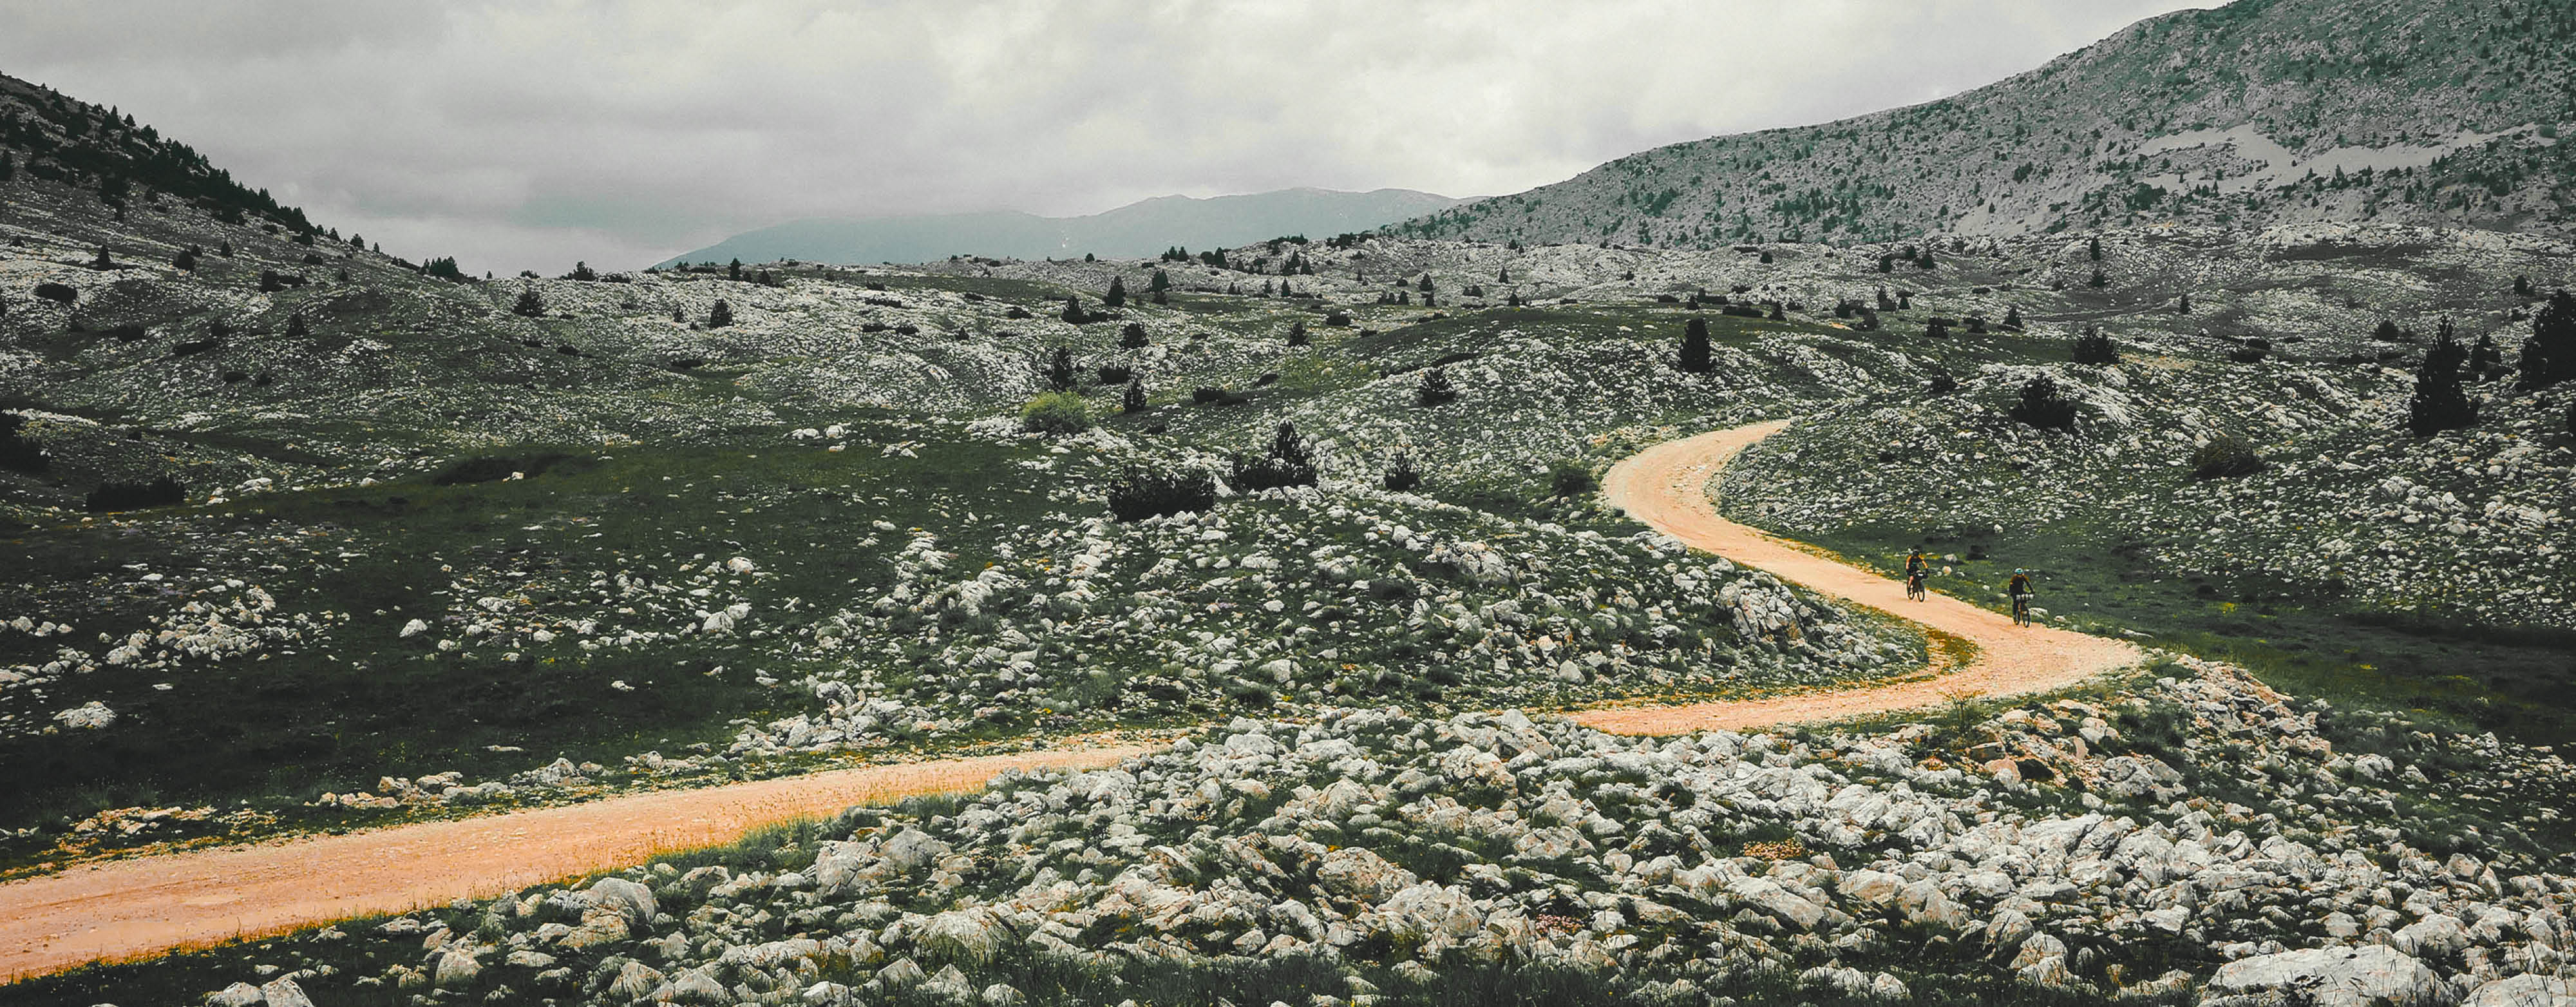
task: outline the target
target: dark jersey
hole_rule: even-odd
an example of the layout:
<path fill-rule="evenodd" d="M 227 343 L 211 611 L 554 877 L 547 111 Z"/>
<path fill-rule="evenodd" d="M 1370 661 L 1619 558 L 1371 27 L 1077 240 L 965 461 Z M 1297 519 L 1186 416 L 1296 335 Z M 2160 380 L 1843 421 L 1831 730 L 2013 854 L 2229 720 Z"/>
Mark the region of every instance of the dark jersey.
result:
<path fill-rule="evenodd" d="M 2022 596 L 2034 593 L 2031 580 L 2027 575 L 2015 575 L 2011 580 L 2008 587 L 2008 593 L 2014 596 Z"/>

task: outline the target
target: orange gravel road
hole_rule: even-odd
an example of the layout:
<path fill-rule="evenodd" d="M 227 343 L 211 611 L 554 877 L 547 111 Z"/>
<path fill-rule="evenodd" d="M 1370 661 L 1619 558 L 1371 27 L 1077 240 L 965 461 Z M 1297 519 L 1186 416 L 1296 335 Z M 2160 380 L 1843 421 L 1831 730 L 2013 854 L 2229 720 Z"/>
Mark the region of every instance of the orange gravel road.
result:
<path fill-rule="evenodd" d="M 1622 734 L 1670 734 L 1715 728 L 1740 729 L 1794 721 L 1831 720 L 1940 704 L 1957 695 L 2005 696 L 2055 690 L 2140 661 L 2141 651 L 2123 642 L 2059 629 L 2015 626 L 2010 617 L 1934 592 L 1923 602 L 1906 601 L 1901 582 L 1805 551 L 1791 542 L 1721 518 L 1713 501 L 1711 481 L 1737 452 L 1789 425 L 1781 420 L 1717 431 L 1656 445 L 1615 465 L 1604 480 L 1603 497 L 1635 518 L 1690 545 L 1760 569 L 1825 595 L 1877 609 L 1965 639 L 1979 648 L 1967 665 L 1933 678 L 1878 687 L 1750 701 L 1608 708 L 1575 714 L 1572 719 L 1587 726 Z"/>
<path fill-rule="evenodd" d="M 979 788 L 1005 768 L 1099 768 L 1160 747 L 1129 745 L 871 767 L 699 789 L 643 793 L 566 806 L 233 848 L 136 857 L 0 885 L 0 982 L 103 960 L 126 959 L 364 915 L 398 912 L 644 862 L 664 852 L 730 842 L 763 825 L 835 814 L 852 804 Z M 1972 641 L 1979 651 L 1965 667 L 1924 681 L 1766 700 L 1593 710 L 1573 716 L 1581 724 L 1618 733 L 1658 734 L 1833 719 L 1936 704 L 1963 693 L 1999 696 L 2062 687 L 2137 661 L 2140 652 L 2125 643 L 2055 629 L 2015 627 L 2007 617 L 1935 593 L 1926 603 L 1907 602 L 1895 581 L 1800 550 L 1790 543 L 1719 517 L 1706 487 L 1725 462 L 1744 447 L 1788 425 L 1779 420 L 1656 445 L 1612 468 L 1603 491 L 1611 504 L 1691 545 L 1761 569 L 1824 594 L 1887 611 Z"/>
<path fill-rule="evenodd" d="M 644 862 L 661 853 L 734 841 L 757 828 L 802 818 L 829 817 L 854 804 L 977 789 L 1005 769 L 1098 768 L 1158 749 L 1131 745 L 966 758 L 835 771 L 699 789 L 648 792 L 580 804 L 231 848 L 138 857 L 0 885 L 0 982 L 104 960 L 115 960 L 263 935 L 355 916 L 399 912 Z"/>

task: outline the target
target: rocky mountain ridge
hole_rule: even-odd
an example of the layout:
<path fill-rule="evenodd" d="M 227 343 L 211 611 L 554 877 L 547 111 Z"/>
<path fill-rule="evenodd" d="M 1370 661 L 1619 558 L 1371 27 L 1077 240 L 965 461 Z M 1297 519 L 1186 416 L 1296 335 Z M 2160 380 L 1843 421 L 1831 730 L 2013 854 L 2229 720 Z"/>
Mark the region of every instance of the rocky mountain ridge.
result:
<path fill-rule="evenodd" d="M 1709 138 L 1624 156 L 1564 182 L 1462 205 L 1388 229 L 1391 233 L 1478 241 L 1597 242 L 1694 249 L 1757 241 L 1860 242 L 1911 239 L 1925 234 L 2016 235 L 2167 222 L 2254 226 L 2321 221 L 2381 221 L 2568 234 L 2576 224 L 2576 159 L 2559 134 L 2576 126 L 2576 9 L 2545 2 L 2470 3 L 2451 0 L 2241 0 L 2221 8 L 2156 16 L 2034 70 L 1957 96 L 1825 124 Z"/>

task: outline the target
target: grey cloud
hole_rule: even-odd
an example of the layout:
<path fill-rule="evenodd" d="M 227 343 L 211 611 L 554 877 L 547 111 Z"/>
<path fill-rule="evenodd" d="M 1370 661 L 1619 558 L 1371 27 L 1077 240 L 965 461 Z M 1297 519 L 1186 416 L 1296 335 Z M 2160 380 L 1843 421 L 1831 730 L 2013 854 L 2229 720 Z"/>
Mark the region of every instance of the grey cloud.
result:
<path fill-rule="evenodd" d="M 2189 5 L 2168 0 L 1872 0 L 1416 4 L 1379 2 L 1035 3 L 982 0 L 909 3 L 398 3 L 262 0 L 209 4 L 0 0 L 0 69 L 137 115 L 326 222 L 413 256 L 456 254 L 471 268 L 563 270 L 575 259 L 626 267 L 789 217 L 1015 208 L 1057 214 L 1094 212 L 1152 194 L 1208 195 L 1303 185 L 1359 189 L 1398 186 L 1466 196 L 1518 191 L 1647 147 L 1727 132 L 1820 121 L 1958 92 L 2038 65 L 2142 17 Z"/>

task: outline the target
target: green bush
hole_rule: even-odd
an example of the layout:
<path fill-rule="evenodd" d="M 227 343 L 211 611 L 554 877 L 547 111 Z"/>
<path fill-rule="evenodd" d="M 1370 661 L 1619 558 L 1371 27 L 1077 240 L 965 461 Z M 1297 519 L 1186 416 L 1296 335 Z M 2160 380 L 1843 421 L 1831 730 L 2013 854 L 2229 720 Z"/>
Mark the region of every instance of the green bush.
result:
<path fill-rule="evenodd" d="M 1597 480 L 1587 466 L 1573 460 L 1559 460 L 1550 463 L 1548 477 L 1550 488 L 1555 495 L 1561 497 L 1575 497 L 1594 492 L 1598 487 Z"/>
<path fill-rule="evenodd" d="M 2233 434 L 2222 433 L 2196 448 L 2190 458 L 2194 479 L 2203 480 L 2239 477 L 2253 474 L 2265 468 L 2265 464 L 2251 443 Z"/>
<path fill-rule="evenodd" d="M 1092 428 L 1093 420 L 1087 405 L 1079 395 L 1068 392 L 1047 392 L 1039 395 L 1024 406 L 1021 415 L 1023 430 L 1052 435 L 1075 434 Z"/>

